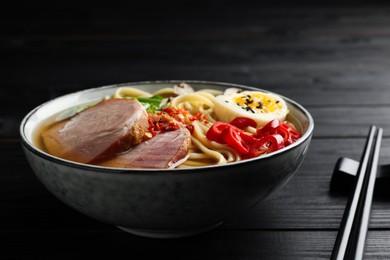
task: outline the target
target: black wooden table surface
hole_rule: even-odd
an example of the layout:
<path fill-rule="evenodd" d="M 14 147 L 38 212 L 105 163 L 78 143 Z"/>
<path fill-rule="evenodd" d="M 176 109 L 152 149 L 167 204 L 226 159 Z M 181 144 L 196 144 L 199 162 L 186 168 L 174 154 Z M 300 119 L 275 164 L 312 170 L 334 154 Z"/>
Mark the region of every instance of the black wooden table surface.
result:
<path fill-rule="evenodd" d="M 113 258 L 122 254 L 129 259 L 141 259 L 134 256 L 183 259 L 329 259 L 347 200 L 349 186 L 345 184 L 342 189 L 332 189 L 330 184 L 335 163 L 341 155 L 359 160 L 370 124 L 375 124 L 384 128 L 384 137 L 380 158 L 380 164 L 390 164 L 390 5 L 355 5 L 289 6 L 283 5 L 263 6 L 259 4 L 241 5 L 233 1 L 223 5 L 221 1 L 214 1 L 206 6 L 193 1 L 179 4 L 180 10 L 160 4 L 151 11 L 144 6 L 139 8 L 125 2 L 111 6 L 74 4 L 59 0 L 56 6 L 47 10 L 44 4 L 29 3 L 11 10 L 12 14 L 0 18 L 1 87 L 0 104 L 0 258 L 46 259 L 95 258 L 101 256 Z M 143 238 L 128 234 L 112 226 L 89 218 L 73 210 L 52 196 L 36 178 L 22 153 L 18 135 L 20 121 L 31 109 L 52 98 L 78 90 L 117 83 L 167 79 L 220 81 L 248 85 L 270 90 L 288 97 L 304 105 L 313 115 L 315 122 L 314 136 L 306 159 L 292 180 L 268 201 L 225 223 L 219 228 L 203 234 L 187 238 L 163 240 Z M 386 191 L 390 181 L 381 180 L 375 193 L 365 253 L 366 259 L 390 259 L 390 192 Z"/>

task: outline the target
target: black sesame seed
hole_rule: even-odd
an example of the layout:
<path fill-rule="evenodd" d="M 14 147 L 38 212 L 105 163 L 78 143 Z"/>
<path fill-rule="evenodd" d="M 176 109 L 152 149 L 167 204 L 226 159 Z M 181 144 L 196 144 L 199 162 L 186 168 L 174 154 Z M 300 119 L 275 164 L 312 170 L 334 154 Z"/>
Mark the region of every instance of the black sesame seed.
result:
<path fill-rule="evenodd" d="M 281 101 L 278 101 L 280 100 L 276 101 L 276 105 L 277 104 Z"/>
<path fill-rule="evenodd" d="M 250 112 L 255 113 L 255 111 L 250 107 L 246 107 L 246 111 L 252 111 Z"/>

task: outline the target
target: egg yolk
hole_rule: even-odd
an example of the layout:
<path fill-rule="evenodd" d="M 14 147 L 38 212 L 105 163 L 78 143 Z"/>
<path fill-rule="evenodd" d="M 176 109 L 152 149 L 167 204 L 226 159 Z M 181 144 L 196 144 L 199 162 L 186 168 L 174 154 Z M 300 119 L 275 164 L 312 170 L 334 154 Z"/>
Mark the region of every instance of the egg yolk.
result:
<path fill-rule="evenodd" d="M 239 96 L 234 98 L 234 102 L 243 109 L 244 109 L 253 113 L 265 113 L 274 112 L 274 111 L 282 108 L 282 106 L 279 101 L 269 96 L 261 94 L 262 93 L 253 93 L 255 94 Z"/>

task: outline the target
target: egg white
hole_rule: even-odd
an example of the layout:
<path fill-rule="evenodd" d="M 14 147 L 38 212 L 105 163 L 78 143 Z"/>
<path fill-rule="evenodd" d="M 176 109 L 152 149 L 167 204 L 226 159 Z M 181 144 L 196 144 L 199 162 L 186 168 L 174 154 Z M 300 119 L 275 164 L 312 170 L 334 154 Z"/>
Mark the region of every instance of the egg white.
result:
<path fill-rule="evenodd" d="M 237 93 L 230 93 L 222 95 L 216 97 L 215 102 L 215 113 L 219 121 L 229 122 L 238 117 L 247 117 L 252 119 L 257 122 L 257 127 L 262 127 L 270 121 L 276 118 L 284 122 L 289 111 L 286 102 L 279 96 L 271 93 L 256 91 L 245 91 Z"/>

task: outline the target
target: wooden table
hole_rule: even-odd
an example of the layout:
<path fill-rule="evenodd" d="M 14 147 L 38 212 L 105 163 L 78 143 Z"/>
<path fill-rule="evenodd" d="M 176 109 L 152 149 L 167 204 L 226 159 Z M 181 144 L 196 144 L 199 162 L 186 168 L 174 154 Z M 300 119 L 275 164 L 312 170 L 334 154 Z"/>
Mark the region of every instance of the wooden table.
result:
<path fill-rule="evenodd" d="M 95 258 L 101 256 L 113 258 L 123 254 L 130 259 L 141 259 L 149 257 L 187 259 L 329 259 L 348 196 L 348 183 L 341 189 L 331 189 L 330 183 L 336 161 L 342 156 L 359 160 L 370 125 L 375 124 L 384 128 L 384 137 L 380 158 L 380 164 L 389 164 L 390 143 L 390 6 L 359 5 L 354 7 L 332 6 L 282 6 L 240 5 L 231 1 L 223 6 L 218 0 L 204 5 L 192 2 L 188 6 L 182 2 L 179 10 L 161 5 L 152 11 L 125 3 L 115 6 L 69 4 L 65 1 L 46 11 L 45 5 L 29 4 L 17 8 L 16 16 L 2 17 L 0 42 L 1 64 L 0 127 L 0 160 L 2 168 L 0 178 L 0 258 L 53 259 Z M 68 207 L 51 195 L 37 179 L 26 161 L 19 142 L 18 129 L 22 117 L 39 104 L 60 95 L 83 89 L 117 83 L 163 79 L 204 80 L 236 83 L 268 89 L 288 97 L 304 105 L 313 115 L 315 122 L 314 136 L 306 159 L 297 173 L 287 186 L 266 202 L 225 223 L 218 229 L 188 238 L 163 240 L 143 238 L 128 234 L 112 226 L 89 218 Z M 390 198 L 387 186 L 390 181 L 382 180 L 378 185 L 374 198 L 365 255 L 367 259 L 390 259 Z"/>

